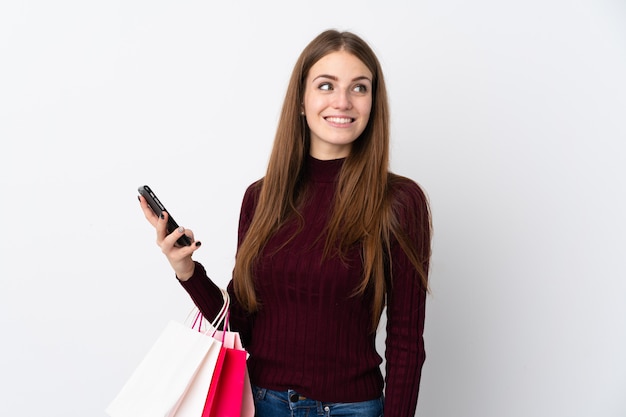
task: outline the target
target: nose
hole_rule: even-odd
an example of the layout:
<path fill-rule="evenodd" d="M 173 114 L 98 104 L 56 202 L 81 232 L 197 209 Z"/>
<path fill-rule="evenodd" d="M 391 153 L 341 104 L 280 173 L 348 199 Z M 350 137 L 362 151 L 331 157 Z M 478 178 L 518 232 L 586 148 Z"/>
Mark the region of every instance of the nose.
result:
<path fill-rule="evenodd" d="M 348 91 L 342 90 L 336 90 L 336 95 L 335 93 L 334 99 L 333 106 L 338 109 L 350 109 L 352 106 L 350 95 Z"/>

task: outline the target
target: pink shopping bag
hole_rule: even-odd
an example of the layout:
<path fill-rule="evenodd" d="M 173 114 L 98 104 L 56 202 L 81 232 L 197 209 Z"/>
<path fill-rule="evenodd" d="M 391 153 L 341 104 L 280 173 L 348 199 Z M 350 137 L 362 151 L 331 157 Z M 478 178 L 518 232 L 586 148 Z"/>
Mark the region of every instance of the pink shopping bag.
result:
<path fill-rule="evenodd" d="M 222 346 L 220 353 L 219 364 L 221 358 L 221 367 L 216 367 L 213 376 L 202 415 L 202 417 L 240 417 L 241 413 L 243 394 L 245 384 L 246 370 L 246 352 L 242 350 L 233 349 Z"/>
<path fill-rule="evenodd" d="M 247 371 L 247 352 L 243 349 L 240 338 L 238 333 L 227 330 L 215 332 L 214 338 L 222 342 L 219 354 L 207 396 L 202 417 L 254 417 L 254 407 L 250 383 Z M 226 319 L 225 327 L 228 328 Z"/>

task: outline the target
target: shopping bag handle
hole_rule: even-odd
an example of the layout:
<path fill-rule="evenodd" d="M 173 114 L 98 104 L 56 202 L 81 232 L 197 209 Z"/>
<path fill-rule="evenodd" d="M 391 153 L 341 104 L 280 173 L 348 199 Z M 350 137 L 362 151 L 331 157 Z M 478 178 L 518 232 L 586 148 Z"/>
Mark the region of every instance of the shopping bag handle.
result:
<path fill-rule="evenodd" d="M 226 317 L 228 313 L 230 305 L 230 298 L 228 292 L 222 289 L 221 291 L 223 296 L 224 303 L 223 303 L 222 307 L 209 327 L 203 333 L 207 333 L 213 330 L 212 336 L 214 335 L 220 325 L 226 321 Z M 195 318 L 191 327 L 195 329 L 198 324 L 198 332 L 203 332 L 202 328 L 202 324 L 204 316 L 200 310 L 195 305 L 189 315 L 195 310 L 197 310 Z M 226 324 L 224 324 L 223 328 L 226 328 Z"/>

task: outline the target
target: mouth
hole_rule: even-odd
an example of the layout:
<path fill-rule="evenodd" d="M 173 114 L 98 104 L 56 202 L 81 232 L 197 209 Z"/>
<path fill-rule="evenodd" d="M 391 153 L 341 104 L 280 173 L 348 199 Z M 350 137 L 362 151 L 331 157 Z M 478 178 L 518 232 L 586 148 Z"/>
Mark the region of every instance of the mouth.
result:
<path fill-rule="evenodd" d="M 342 125 L 349 124 L 355 121 L 355 118 L 330 116 L 331 117 L 325 117 L 325 120 L 331 123 L 336 124 Z"/>

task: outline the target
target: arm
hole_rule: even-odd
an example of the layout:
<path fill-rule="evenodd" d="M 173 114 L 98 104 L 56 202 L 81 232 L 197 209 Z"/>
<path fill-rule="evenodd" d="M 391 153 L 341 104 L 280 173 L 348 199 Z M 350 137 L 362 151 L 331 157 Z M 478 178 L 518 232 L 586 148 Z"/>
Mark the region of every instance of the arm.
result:
<path fill-rule="evenodd" d="M 180 282 L 202 314 L 210 321 L 213 321 L 223 306 L 223 296 L 220 288 L 208 277 L 204 268 L 200 263 L 196 262 L 194 272 L 188 280 Z M 228 293 L 231 301 L 229 322 L 231 329 L 239 333 L 245 347 L 248 343 L 250 338 L 252 325 L 252 317 L 243 310 L 239 304 L 234 294 L 231 280 L 227 288 Z"/>
<path fill-rule="evenodd" d="M 168 218 L 168 213 L 164 211 L 160 218 L 154 213 L 143 196 L 138 196 L 141 208 L 148 222 L 155 228 L 157 237 L 156 242 L 174 270 L 177 278 L 204 316 L 211 321 L 218 313 L 223 305 L 223 296 L 220 288 L 211 281 L 202 265 L 192 259 L 192 255 L 201 245 L 199 241 L 195 241 L 193 231 L 181 227 L 168 235 L 166 227 Z M 231 327 L 241 333 L 242 340 L 244 344 L 248 337 L 250 328 L 250 321 L 248 315 L 244 313 L 237 302 L 232 289 L 232 280 L 228 290 L 231 299 L 230 316 Z M 240 243 L 247 229 L 256 204 L 256 194 L 251 186 L 246 192 L 242 206 L 239 225 L 239 241 Z M 187 235 L 193 243 L 189 246 L 179 247 L 176 242 L 183 234 Z"/>
<path fill-rule="evenodd" d="M 402 417 L 413 416 L 416 410 L 422 367 L 425 360 L 425 353 L 423 337 L 425 316 L 426 290 L 421 281 L 419 273 L 397 241 L 392 243 L 391 266 L 392 276 L 387 295 L 387 316 L 386 361 L 385 417 Z M 430 252 L 430 218 L 427 199 L 417 184 L 409 181 L 402 181 L 394 196 L 394 211 L 403 235 L 412 243 L 424 271 L 428 272 Z"/>
<path fill-rule="evenodd" d="M 196 262 L 193 274 L 190 278 L 184 281 L 179 279 L 181 284 L 190 296 L 204 317 L 211 321 L 217 316 L 223 305 L 224 301 L 221 289 L 208 277 L 204 268 L 200 263 Z"/>

